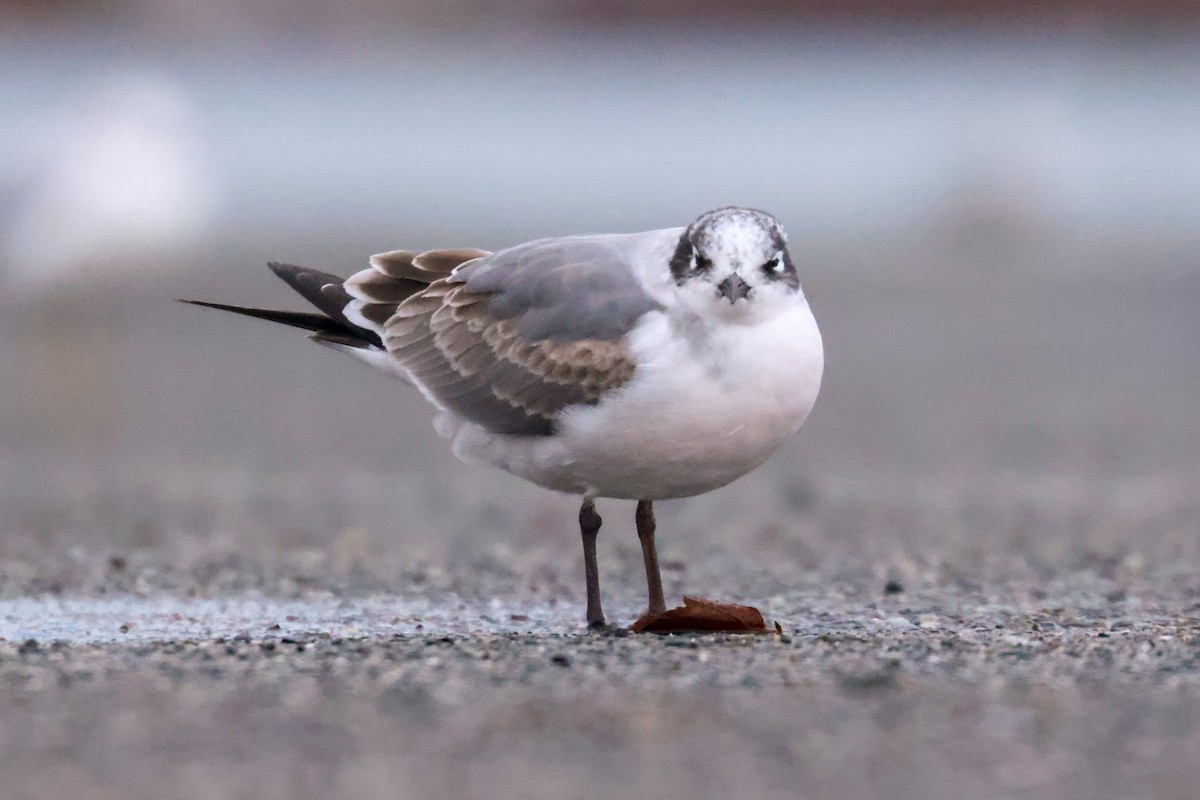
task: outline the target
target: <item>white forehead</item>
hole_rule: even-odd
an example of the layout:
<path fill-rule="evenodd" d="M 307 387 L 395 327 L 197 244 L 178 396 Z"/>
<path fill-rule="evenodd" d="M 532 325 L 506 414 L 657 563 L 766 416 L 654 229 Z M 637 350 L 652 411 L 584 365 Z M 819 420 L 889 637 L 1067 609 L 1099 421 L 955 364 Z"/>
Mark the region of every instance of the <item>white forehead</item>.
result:
<path fill-rule="evenodd" d="M 784 246 L 786 239 L 781 225 L 766 213 L 747 209 L 728 209 L 706 215 L 696 221 L 693 241 L 708 258 L 740 262 L 748 260 L 765 260 L 775 255 Z"/>

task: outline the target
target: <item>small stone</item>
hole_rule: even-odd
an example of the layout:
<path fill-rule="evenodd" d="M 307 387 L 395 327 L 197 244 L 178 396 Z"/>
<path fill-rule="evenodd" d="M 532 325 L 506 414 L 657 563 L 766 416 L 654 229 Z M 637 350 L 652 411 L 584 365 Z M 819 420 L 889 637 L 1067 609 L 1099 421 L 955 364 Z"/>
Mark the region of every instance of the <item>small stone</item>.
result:
<path fill-rule="evenodd" d="M 893 578 L 891 578 L 886 581 L 884 588 L 884 593 L 890 595 L 903 593 L 905 590 L 903 584 L 899 581 Z"/>

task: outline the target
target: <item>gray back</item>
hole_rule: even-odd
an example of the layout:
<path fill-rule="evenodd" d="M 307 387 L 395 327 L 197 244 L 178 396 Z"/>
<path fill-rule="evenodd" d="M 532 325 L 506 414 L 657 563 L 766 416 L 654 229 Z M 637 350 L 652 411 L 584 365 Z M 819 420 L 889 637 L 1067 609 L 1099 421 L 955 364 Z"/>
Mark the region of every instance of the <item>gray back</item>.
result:
<path fill-rule="evenodd" d="M 626 335 L 641 316 L 659 306 L 642 288 L 622 247 L 628 240 L 618 236 L 596 236 L 537 240 L 498 252 L 468 264 L 458 271 L 451 280 L 465 282 L 469 292 L 491 294 L 487 304 L 489 313 L 497 319 L 515 319 L 519 336 L 529 342 L 542 341 L 567 342 L 585 340 L 615 341 Z"/>

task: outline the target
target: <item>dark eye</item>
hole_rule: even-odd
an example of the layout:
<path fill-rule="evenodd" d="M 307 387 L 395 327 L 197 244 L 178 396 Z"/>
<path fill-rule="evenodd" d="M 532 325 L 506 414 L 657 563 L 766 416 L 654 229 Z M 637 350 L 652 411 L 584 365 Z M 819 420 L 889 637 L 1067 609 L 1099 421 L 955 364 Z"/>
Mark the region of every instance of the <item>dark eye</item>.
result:
<path fill-rule="evenodd" d="M 780 266 L 780 259 L 777 257 L 771 259 L 764 263 L 762 268 L 764 272 L 772 274 L 778 271 Z"/>
<path fill-rule="evenodd" d="M 704 272 L 712 268 L 712 261 L 698 252 L 695 255 L 695 267 L 696 271 Z"/>

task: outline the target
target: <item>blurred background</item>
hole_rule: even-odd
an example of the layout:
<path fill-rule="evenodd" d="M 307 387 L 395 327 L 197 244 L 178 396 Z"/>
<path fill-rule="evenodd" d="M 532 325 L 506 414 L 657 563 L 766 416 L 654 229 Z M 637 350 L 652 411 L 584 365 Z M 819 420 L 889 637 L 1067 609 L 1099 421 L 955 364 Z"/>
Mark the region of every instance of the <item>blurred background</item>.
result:
<path fill-rule="evenodd" d="M 429 427 L 431 413 L 415 392 L 284 329 L 173 304 L 174 297 L 300 307 L 263 264 L 277 258 L 348 274 L 385 249 L 467 245 L 493 249 L 539 236 L 677 226 L 725 203 L 764 207 L 786 222 L 827 347 L 826 384 L 811 420 L 766 469 L 710 497 L 672 504 L 662 531 L 670 559 L 715 549 L 780 550 L 825 567 L 842 552 L 854 570 L 943 569 L 947 552 L 975 571 L 981 547 L 1043 548 L 1048 570 L 1126 556 L 1133 540 L 1169 564 L 1178 558 L 1200 463 L 1200 245 L 1200 15 L 1192 3 L 761 3 L 509 3 L 189 3 L 131 0 L 96 3 L 0 3 L 0 539 L 5 591 L 86 587 L 109 579 L 109 558 L 162 571 L 226 558 L 376 579 L 384 586 L 415 564 L 441 568 L 488 556 L 574 565 L 573 501 L 455 461 Z M 1030 535 L 1020 518 L 990 530 L 967 512 L 980 506 L 1039 508 L 1062 525 L 1061 537 Z M 1159 532 L 1132 538 L 1117 511 Z"/>

